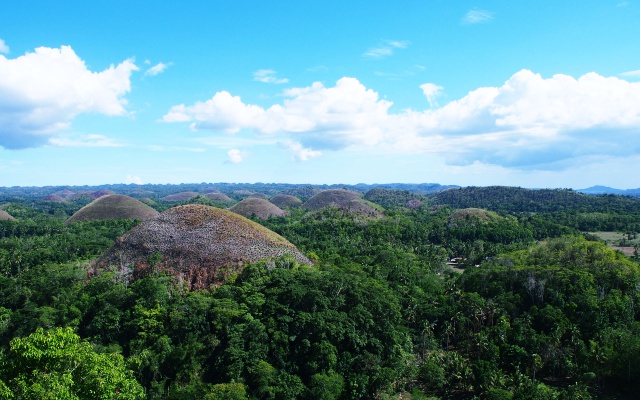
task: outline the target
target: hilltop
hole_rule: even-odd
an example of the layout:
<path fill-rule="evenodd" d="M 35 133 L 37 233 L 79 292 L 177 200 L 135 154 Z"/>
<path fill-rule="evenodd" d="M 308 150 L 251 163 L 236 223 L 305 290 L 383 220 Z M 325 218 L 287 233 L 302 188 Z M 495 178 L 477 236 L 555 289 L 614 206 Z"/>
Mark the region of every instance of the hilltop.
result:
<path fill-rule="evenodd" d="M 270 202 L 278 207 L 283 208 L 287 208 L 298 207 L 302 205 L 303 203 L 301 199 L 295 196 L 287 194 L 282 193 L 270 198 Z"/>
<path fill-rule="evenodd" d="M 5 211 L 1 209 L 0 210 L 0 220 L 12 220 L 15 218 L 13 217 Z"/>
<path fill-rule="evenodd" d="M 363 199 L 361 193 L 344 189 L 331 189 L 320 192 L 305 202 L 302 206 L 305 210 L 317 211 L 327 207 L 334 207 L 347 213 L 354 215 L 369 217 L 379 217 L 383 215 L 384 208 L 367 200 Z"/>
<path fill-rule="evenodd" d="M 79 210 L 68 219 L 65 223 L 70 223 L 91 220 L 124 219 L 137 219 L 143 221 L 152 218 L 158 214 L 157 211 L 140 201 L 127 196 L 115 194 L 100 197 L 85 206 Z"/>
<path fill-rule="evenodd" d="M 354 191 L 343 189 L 329 189 L 321 192 L 315 195 L 305 202 L 302 207 L 308 210 L 318 210 L 330 205 L 339 206 L 347 203 L 355 199 L 361 198 L 361 194 Z"/>
<path fill-rule="evenodd" d="M 255 197 L 247 197 L 229 209 L 230 211 L 248 218 L 254 215 L 259 218 L 264 220 L 272 216 L 283 216 L 289 214 L 267 200 Z"/>
<path fill-rule="evenodd" d="M 164 270 L 179 277 L 191 288 L 202 289 L 223 282 L 226 277 L 242 269 L 245 264 L 265 259 L 289 255 L 299 262 L 310 265 L 310 261 L 290 242 L 268 229 L 235 213 L 210 206 L 192 204 L 170 208 L 151 220 L 145 221 L 117 241 L 94 265 L 96 269 L 103 268 L 113 265 L 118 266 L 123 274 L 132 273 L 134 278 L 148 275 L 155 270 Z"/>

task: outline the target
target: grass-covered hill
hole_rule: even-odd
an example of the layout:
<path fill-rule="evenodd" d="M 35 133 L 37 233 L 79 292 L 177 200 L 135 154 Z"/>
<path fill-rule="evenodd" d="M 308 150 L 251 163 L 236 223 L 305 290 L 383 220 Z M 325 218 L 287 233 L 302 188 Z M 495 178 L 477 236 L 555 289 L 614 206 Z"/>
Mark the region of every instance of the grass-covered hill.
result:
<path fill-rule="evenodd" d="M 278 207 L 283 208 L 287 208 L 298 207 L 302 205 L 303 203 L 301 199 L 295 196 L 290 195 L 282 193 L 271 197 L 270 202 Z"/>
<path fill-rule="evenodd" d="M 375 188 L 370 190 L 365 194 L 364 199 L 370 201 L 388 209 L 390 208 L 403 207 L 412 209 L 417 208 L 426 203 L 427 199 L 422 195 L 404 190 L 397 190 L 381 188 Z"/>
<path fill-rule="evenodd" d="M 134 277 L 142 277 L 157 271 L 161 270 L 180 277 L 190 288 L 205 288 L 212 284 L 221 283 L 228 275 L 239 271 L 245 264 L 290 254 L 299 263 L 312 264 L 294 245 L 274 232 L 248 219 L 230 211 L 203 205 L 191 204 L 171 208 L 153 219 L 142 223 L 118 240 L 94 265 L 97 269 L 115 265 L 124 273 L 132 272 Z"/>
<path fill-rule="evenodd" d="M 306 201 L 302 206 L 305 209 L 311 211 L 317 211 L 327 207 L 333 207 L 353 215 L 369 217 L 379 217 L 383 215 L 384 208 L 367 200 L 363 199 L 359 192 L 343 189 L 330 189 L 321 192 Z"/>
<path fill-rule="evenodd" d="M 315 195 L 305 202 L 302 207 L 308 210 L 317 210 L 332 205 L 338 207 L 351 201 L 352 200 L 361 198 L 361 193 L 344 189 L 328 189 L 330 190 L 325 190 Z"/>
<path fill-rule="evenodd" d="M 495 212 L 477 208 L 467 208 L 465 209 L 460 209 L 453 212 L 448 218 L 449 222 L 453 222 L 468 221 L 472 219 L 482 222 L 496 221 L 502 218 Z"/>
<path fill-rule="evenodd" d="M 198 194 L 197 192 L 180 192 L 163 197 L 161 200 L 167 202 L 180 202 L 187 201 L 199 195 Z"/>
<path fill-rule="evenodd" d="M 0 220 L 10 220 L 14 219 L 12 216 L 5 211 L 1 209 L 0 210 Z"/>
<path fill-rule="evenodd" d="M 127 196 L 121 195 L 114 194 L 100 197 L 82 208 L 72 215 L 66 222 L 71 223 L 92 220 L 125 219 L 139 220 L 143 221 L 155 217 L 158 213 L 157 211 L 140 201 Z"/>
<path fill-rule="evenodd" d="M 251 197 L 247 197 L 229 209 L 231 211 L 245 217 L 250 217 L 254 215 L 259 218 L 264 220 L 272 216 L 282 216 L 287 215 L 287 212 L 281 209 L 267 200 L 261 198 Z"/>
<path fill-rule="evenodd" d="M 204 195 L 204 196 L 213 201 L 229 204 L 234 204 L 235 200 L 224 194 L 219 192 L 209 192 Z"/>

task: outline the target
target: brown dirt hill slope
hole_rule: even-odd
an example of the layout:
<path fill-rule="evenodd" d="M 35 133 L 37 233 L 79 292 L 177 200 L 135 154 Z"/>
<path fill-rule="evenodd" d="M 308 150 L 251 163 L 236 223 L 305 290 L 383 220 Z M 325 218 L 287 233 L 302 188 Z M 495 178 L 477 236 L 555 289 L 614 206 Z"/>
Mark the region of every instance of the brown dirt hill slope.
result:
<path fill-rule="evenodd" d="M 70 223 L 82 221 L 93 220 L 120 219 L 138 219 L 143 221 L 155 217 L 158 213 L 157 211 L 145 204 L 133 198 L 123 195 L 114 194 L 100 197 L 79 210 L 68 219 L 65 223 Z"/>
<path fill-rule="evenodd" d="M 266 219 L 272 216 L 281 216 L 289 214 L 267 200 L 259 198 L 247 197 L 229 209 L 230 211 L 248 218 L 254 215 L 261 219 Z"/>
<path fill-rule="evenodd" d="M 1 209 L 0 210 L 0 220 L 12 220 L 15 218 L 13 217 L 5 211 Z"/>
<path fill-rule="evenodd" d="M 463 221 L 471 219 L 475 219 L 484 222 L 494 221 L 498 220 L 502 218 L 497 213 L 483 209 L 475 208 L 466 208 L 457 210 L 451 214 L 448 218 L 449 222 L 454 222 Z"/>
<path fill-rule="evenodd" d="M 44 201 L 48 201 L 56 203 L 63 203 L 67 201 L 62 197 L 54 194 L 50 194 L 43 198 Z"/>
<path fill-rule="evenodd" d="M 303 204 L 302 200 L 297 197 L 290 195 L 281 193 L 271 198 L 270 202 L 278 207 L 283 208 L 287 208 L 298 207 Z"/>
<path fill-rule="evenodd" d="M 301 263 L 312 264 L 295 246 L 277 234 L 258 224 L 230 211 L 198 204 L 191 204 L 171 208 L 151 220 L 143 222 L 118 240 L 94 265 L 95 269 L 104 268 L 114 264 L 124 274 L 132 273 L 134 278 L 144 276 L 156 270 L 162 270 L 177 276 L 191 288 L 202 289 L 222 282 L 228 275 L 238 271 L 246 264 L 265 259 L 289 255 Z"/>

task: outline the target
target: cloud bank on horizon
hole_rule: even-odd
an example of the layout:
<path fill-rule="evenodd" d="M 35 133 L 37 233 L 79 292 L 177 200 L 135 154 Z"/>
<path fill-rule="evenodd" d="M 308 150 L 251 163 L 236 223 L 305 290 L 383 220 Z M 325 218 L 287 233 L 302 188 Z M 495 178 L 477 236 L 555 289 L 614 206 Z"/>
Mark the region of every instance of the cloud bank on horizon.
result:
<path fill-rule="evenodd" d="M 462 98 L 437 107 L 437 100 L 443 88 L 433 83 L 425 83 L 421 88 L 430 105 L 436 107 L 421 111 L 409 109 L 395 113 L 389 112 L 393 102 L 383 99 L 372 89 L 367 88 L 355 78 L 343 77 L 331 88 L 317 82 L 307 87 L 286 89 L 283 93 L 284 101 L 266 108 L 244 103 L 241 98 L 222 90 L 211 98 L 188 106 L 182 104 L 174 106 L 161 118 L 163 122 L 189 122 L 191 130 L 236 133 L 245 129 L 264 136 L 284 136 L 296 153 L 307 152 L 298 160 L 305 160 L 319 155 L 322 150 L 340 150 L 351 147 L 376 148 L 390 152 L 439 153 L 452 165 L 468 165 L 476 162 L 519 168 L 556 169 L 569 159 L 586 156 L 627 156 L 637 153 L 640 147 L 640 83 L 589 73 L 577 78 L 561 74 L 547 78 L 528 70 L 520 70 L 499 87 L 481 87 L 470 92 Z"/>

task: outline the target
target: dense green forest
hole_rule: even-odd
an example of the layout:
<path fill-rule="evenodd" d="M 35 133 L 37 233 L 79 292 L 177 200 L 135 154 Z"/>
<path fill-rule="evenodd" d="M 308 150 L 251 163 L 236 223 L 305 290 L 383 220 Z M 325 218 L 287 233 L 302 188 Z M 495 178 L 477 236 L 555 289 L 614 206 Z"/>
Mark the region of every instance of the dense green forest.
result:
<path fill-rule="evenodd" d="M 140 221 L 110 220 L 63 223 L 71 215 L 90 200 L 84 197 L 63 204 L 37 199 L 52 192 L 41 188 L 36 196 L 24 188 L 5 195 L 3 209 L 16 219 L 0 221 L 0 398 L 27 399 L 474 399 L 631 399 L 640 397 L 640 267 L 637 259 L 608 248 L 587 231 L 640 232 L 640 200 L 619 196 L 589 196 L 566 190 L 532 191 L 515 188 L 477 188 L 451 189 L 434 194 L 405 187 L 379 189 L 365 198 L 387 207 L 383 217 L 369 218 L 333 207 L 310 212 L 296 207 L 286 216 L 254 220 L 286 238 L 315 263 L 309 267 L 286 257 L 250 264 L 219 286 L 190 292 L 177 277 L 160 271 L 135 280 L 123 279 L 116 267 L 93 275 L 88 265 Z M 159 201 L 152 205 L 160 212 L 173 205 Z M 189 201 L 221 206 L 201 196 Z M 284 186 L 277 189 L 291 192 L 297 188 Z"/>

